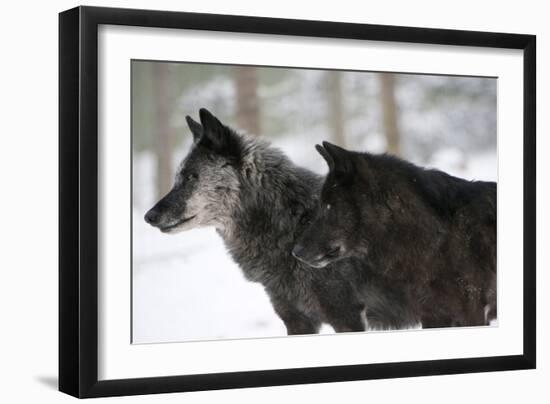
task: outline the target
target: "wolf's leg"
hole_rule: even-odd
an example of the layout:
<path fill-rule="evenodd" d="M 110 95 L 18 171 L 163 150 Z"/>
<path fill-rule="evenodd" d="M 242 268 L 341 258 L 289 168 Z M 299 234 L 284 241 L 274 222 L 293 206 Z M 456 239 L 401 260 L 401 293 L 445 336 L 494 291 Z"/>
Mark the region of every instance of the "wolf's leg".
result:
<path fill-rule="evenodd" d="M 343 303 L 336 306 L 333 304 L 327 304 L 326 301 L 323 307 L 325 313 L 326 321 L 333 327 L 336 332 L 358 332 L 366 330 L 365 311 L 365 306 L 359 302 L 340 302 Z"/>
<path fill-rule="evenodd" d="M 489 325 L 491 320 L 495 320 L 497 317 L 497 307 L 496 300 L 494 303 L 487 305 L 485 309 L 486 313 L 485 318 L 485 322 L 488 326 Z"/>
<path fill-rule="evenodd" d="M 336 332 L 361 332 L 366 330 L 365 322 L 363 317 L 360 313 L 356 313 L 358 314 L 352 316 L 348 316 L 348 318 L 340 319 L 335 321 L 331 321 L 330 323 Z"/>
<path fill-rule="evenodd" d="M 445 317 L 445 318 L 437 316 L 423 316 L 421 320 L 422 327 L 423 329 L 430 328 L 440 328 L 449 327 L 453 326 L 453 320 L 449 317 Z"/>
<path fill-rule="evenodd" d="M 314 285 L 313 291 L 320 307 L 323 321 L 329 324 L 337 332 L 345 332 L 366 331 L 365 305 L 358 297 L 353 287 L 346 281 L 342 281 L 338 280 L 334 281 L 323 279 Z"/>
<path fill-rule="evenodd" d="M 283 321 L 286 327 L 288 335 L 311 334 L 318 333 L 321 325 L 320 321 L 310 318 L 300 311 L 290 303 L 277 299 L 271 298 L 275 311 Z"/>
<path fill-rule="evenodd" d="M 484 305 L 484 301 L 476 301 L 478 302 L 473 302 L 469 305 L 467 314 L 463 322 L 456 325 L 461 326 L 478 326 L 489 325 L 488 314 L 492 308 L 488 305 Z"/>
<path fill-rule="evenodd" d="M 491 276 L 489 281 L 489 285 L 485 293 L 486 299 L 486 305 L 484 309 L 485 315 L 485 322 L 487 325 L 491 323 L 489 322 L 497 318 L 497 309 L 496 286 L 496 273 L 493 272 Z"/>

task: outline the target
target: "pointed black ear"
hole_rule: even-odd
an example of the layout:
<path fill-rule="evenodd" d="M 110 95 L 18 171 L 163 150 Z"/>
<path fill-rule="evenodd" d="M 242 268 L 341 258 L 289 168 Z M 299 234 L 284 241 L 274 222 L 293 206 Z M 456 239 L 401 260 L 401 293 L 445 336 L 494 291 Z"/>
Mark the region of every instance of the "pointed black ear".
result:
<path fill-rule="evenodd" d="M 330 171 L 336 174 L 341 175 L 348 175 L 353 174 L 354 170 L 353 156 L 352 153 L 345 149 L 330 143 L 324 140 L 323 145 L 325 152 L 329 155 L 333 162 L 332 167 L 329 165 Z"/>
<path fill-rule="evenodd" d="M 216 117 L 205 108 L 201 108 L 199 113 L 204 135 L 201 139 L 201 143 L 204 143 L 205 145 L 217 150 L 223 150 L 227 144 L 228 128 L 221 123 Z"/>
<path fill-rule="evenodd" d="M 193 139 L 196 144 L 199 141 L 203 134 L 203 129 L 202 125 L 194 120 L 189 116 L 186 116 L 186 120 L 189 127 L 193 135 Z"/>
<path fill-rule="evenodd" d="M 334 161 L 329 153 L 320 145 L 315 145 L 315 147 L 319 154 L 321 155 L 328 165 L 329 169 L 329 171 L 332 171 L 334 167 Z"/>
<path fill-rule="evenodd" d="M 201 108 L 199 111 L 200 120 L 202 124 L 205 128 L 209 128 L 212 129 L 218 126 L 223 126 L 219 120 L 209 111 L 205 108 Z"/>

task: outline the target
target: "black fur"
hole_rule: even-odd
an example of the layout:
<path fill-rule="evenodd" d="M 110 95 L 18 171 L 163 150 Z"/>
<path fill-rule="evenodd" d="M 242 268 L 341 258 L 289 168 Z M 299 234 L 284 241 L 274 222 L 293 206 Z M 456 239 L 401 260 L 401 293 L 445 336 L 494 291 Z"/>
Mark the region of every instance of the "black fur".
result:
<path fill-rule="evenodd" d="M 261 283 L 268 294 L 275 310 L 286 326 L 288 334 L 317 333 L 322 323 L 329 323 L 337 332 L 365 330 L 364 311 L 369 306 L 366 316 L 369 328 L 381 329 L 410 327 L 418 321 L 404 304 L 404 297 L 374 271 L 366 267 L 364 262 L 352 258 L 317 270 L 295 259 L 290 253 L 298 237 L 306 227 L 316 206 L 323 178 L 295 165 L 280 152 L 259 139 L 238 134 L 203 108 L 200 112 L 201 124 L 187 118 L 195 143 L 178 172 L 174 188 L 146 214 L 146 220 L 152 225 L 166 231 L 186 229 L 204 225 L 215 226 L 234 260 L 240 265 L 247 280 Z M 181 218 L 192 218 L 182 223 Z"/>
<path fill-rule="evenodd" d="M 314 266 L 321 267 L 354 258 L 366 263 L 406 300 L 406 305 L 421 321 L 423 327 L 469 326 L 486 324 L 496 316 L 496 182 L 467 181 L 437 170 L 423 169 L 393 156 L 351 152 L 324 141 L 317 149 L 329 165 L 329 173 L 325 181 L 314 220 L 298 240 L 294 251 L 298 258 Z"/>

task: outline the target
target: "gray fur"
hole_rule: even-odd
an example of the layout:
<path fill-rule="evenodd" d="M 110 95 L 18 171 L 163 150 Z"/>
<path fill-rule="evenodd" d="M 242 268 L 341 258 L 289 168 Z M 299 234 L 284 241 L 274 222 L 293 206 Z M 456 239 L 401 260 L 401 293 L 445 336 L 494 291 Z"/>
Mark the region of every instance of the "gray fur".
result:
<path fill-rule="evenodd" d="M 370 328 L 383 329 L 413 326 L 418 320 L 407 311 L 405 304 L 389 306 L 385 295 L 396 293 L 361 262 L 349 259 L 320 268 L 313 268 L 295 259 L 290 253 L 298 237 L 305 228 L 316 207 L 323 179 L 307 170 L 295 165 L 281 152 L 260 139 L 238 134 L 220 122 L 205 109 L 200 109 L 201 123 L 187 119 L 196 141 L 178 169 L 173 189 L 147 213 L 144 220 L 166 232 L 186 230 L 201 226 L 215 226 L 233 259 L 237 262 L 248 280 L 261 283 L 269 296 L 276 312 L 285 324 L 288 334 L 316 333 L 322 323 L 328 323 L 337 331 L 364 331 L 364 310 Z M 400 302 L 399 296 L 394 296 L 393 302 Z M 178 224 L 182 219 L 191 218 L 184 223 Z"/>

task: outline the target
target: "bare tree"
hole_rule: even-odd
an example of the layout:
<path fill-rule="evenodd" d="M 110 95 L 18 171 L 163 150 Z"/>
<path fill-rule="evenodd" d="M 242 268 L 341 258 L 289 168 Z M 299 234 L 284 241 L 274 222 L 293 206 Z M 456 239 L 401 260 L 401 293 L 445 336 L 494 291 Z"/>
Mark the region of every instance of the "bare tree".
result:
<path fill-rule="evenodd" d="M 399 132 L 397 118 L 397 107 L 395 97 L 395 76 L 391 73 L 380 73 L 379 76 L 381 101 L 383 120 L 383 127 L 387 143 L 387 152 L 397 155 L 400 155 Z"/>
<path fill-rule="evenodd" d="M 335 143 L 342 147 L 346 146 L 344 113 L 343 109 L 342 84 L 342 73 L 339 71 L 328 71 L 326 75 L 328 95 L 327 99 L 328 115 L 330 120 L 330 124 L 332 139 Z"/>
<path fill-rule="evenodd" d="M 155 100 L 156 112 L 155 110 L 156 125 L 155 142 L 154 146 L 156 161 L 156 191 L 158 199 L 163 196 L 170 190 L 172 180 L 172 153 L 174 142 L 174 134 L 170 122 L 172 108 L 171 95 L 171 76 L 170 65 L 167 63 L 153 63 L 153 89 Z"/>
<path fill-rule="evenodd" d="M 257 93 L 258 81 L 257 72 L 257 68 L 252 66 L 235 67 L 234 83 L 235 83 L 237 107 L 236 114 L 236 118 L 238 127 L 243 129 L 252 134 L 259 135 L 261 130 L 260 123 L 259 101 Z"/>

